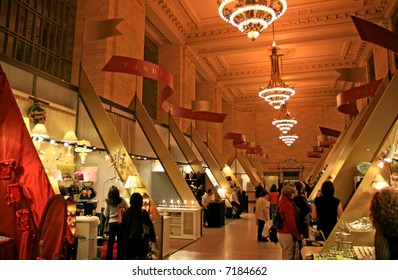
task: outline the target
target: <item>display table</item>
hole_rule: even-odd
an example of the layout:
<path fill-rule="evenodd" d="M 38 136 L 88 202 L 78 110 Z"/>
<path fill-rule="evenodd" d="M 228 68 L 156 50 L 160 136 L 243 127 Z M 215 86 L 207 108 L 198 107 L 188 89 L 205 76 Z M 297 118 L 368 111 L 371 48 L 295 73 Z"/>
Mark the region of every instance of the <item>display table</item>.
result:
<path fill-rule="evenodd" d="M 224 200 L 219 202 L 215 202 L 209 203 L 208 208 L 208 215 L 209 213 L 208 222 L 208 227 L 212 227 L 217 228 L 221 227 L 225 225 L 225 204 Z"/>
<path fill-rule="evenodd" d="M 193 208 L 166 207 L 165 207 L 157 207 L 159 213 L 165 216 L 170 216 L 170 238 L 176 238 L 191 239 L 195 240 L 200 238 L 201 232 L 201 209 Z"/>
<path fill-rule="evenodd" d="M 100 222 L 99 218 L 96 216 L 76 216 L 76 236 L 78 237 L 77 260 L 91 260 L 97 257 L 97 238 L 98 226 Z"/>
<path fill-rule="evenodd" d="M 14 260 L 15 256 L 14 238 L 13 240 L 13 238 L 3 237 L 5 236 L 0 236 L 0 260 Z"/>
<path fill-rule="evenodd" d="M 170 254 L 170 216 L 163 216 L 163 223 L 162 246 L 162 259 Z"/>

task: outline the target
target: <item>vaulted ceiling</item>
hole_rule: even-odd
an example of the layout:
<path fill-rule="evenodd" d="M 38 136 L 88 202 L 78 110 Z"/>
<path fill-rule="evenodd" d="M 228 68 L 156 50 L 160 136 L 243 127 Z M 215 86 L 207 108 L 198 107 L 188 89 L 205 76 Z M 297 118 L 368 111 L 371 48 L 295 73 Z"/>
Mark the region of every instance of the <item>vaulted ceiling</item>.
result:
<path fill-rule="evenodd" d="M 147 32 L 160 44 L 171 43 L 188 45 L 197 57 L 197 68 L 199 79 L 217 82 L 220 87 L 225 102 L 232 104 L 234 110 L 245 112 L 262 109 L 270 112 L 274 109 L 258 96 L 259 88 L 268 84 L 270 77 L 270 58 L 272 42 L 274 39 L 283 57 L 281 67 L 284 81 L 295 89 L 296 93 L 289 101 L 289 105 L 306 107 L 310 104 L 327 106 L 336 108 L 336 96 L 341 92 L 353 87 L 355 83 L 339 80 L 340 73 L 335 69 L 359 67 L 363 67 L 372 54 L 372 45 L 361 40 L 351 18 L 355 16 L 385 26 L 390 25 L 386 19 L 396 10 L 398 0 L 330 0 L 326 1 L 302 0 L 287 0 L 287 10 L 273 25 L 274 33 L 270 26 L 253 42 L 249 38 L 219 17 L 217 0 L 155 0 L 147 2 Z M 317 128 L 322 125 L 321 121 L 316 124 L 311 124 Z M 313 143 L 307 143 L 309 150 Z M 314 128 L 311 133 L 317 134 Z M 262 131 L 271 131 L 267 128 Z M 301 126 L 302 131 L 306 128 Z"/>
<path fill-rule="evenodd" d="M 189 0 L 161 1 L 149 1 L 148 19 L 163 36 L 162 40 L 174 43 L 183 43 L 190 46 L 199 59 L 199 72 L 204 78 L 217 81 L 224 90 L 224 99 L 236 105 L 236 107 L 257 106 L 264 102 L 258 95 L 259 87 L 268 85 L 270 70 L 270 50 L 273 38 L 280 49 L 279 53 L 284 55 L 282 61 L 282 70 L 283 78 L 288 85 L 294 86 L 296 91 L 295 100 L 305 100 L 309 97 L 318 98 L 320 102 L 334 102 L 336 94 L 351 87 L 351 83 L 338 81 L 339 73 L 334 69 L 356 67 L 369 56 L 369 45 L 360 39 L 350 16 L 357 16 L 379 24 L 385 24 L 384 18 L 392 12 L 396 1 L 378 0 L 338 0 L 324 1 L 302 0 L 287 0 L 288 7 L 286 13 L 274 23 L 274 33 L 269 26 L 256 41 L 252 41 L 234 27 L 222 20 L 218 14 L 218 5 L 216 0 Z M 163 21 L 162 25 L 156 24 Z"/>

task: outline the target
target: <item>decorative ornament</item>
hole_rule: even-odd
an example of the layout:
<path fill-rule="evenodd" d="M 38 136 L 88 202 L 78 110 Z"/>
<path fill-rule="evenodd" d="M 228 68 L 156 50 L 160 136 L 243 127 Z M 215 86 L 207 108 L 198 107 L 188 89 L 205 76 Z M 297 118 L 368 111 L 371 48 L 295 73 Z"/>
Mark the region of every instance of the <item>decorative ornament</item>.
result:
<path fill-rule="evenodd" d="M 369 162 L 361 162 L 357 164 L 357 169 L 360 173 L 365 174 L 366 174 L 369 169 L 371 165 L 371 163 Z"/>
<path fill-rule="evenodd" d="M 41 124 L 45 124 L 45 123 L 47 116 L 46 110 L 39 106 L 40 105 L 36 102 L 29 108 L 27 113 L 30 121 L 35 124 L 35 125 L 39 123 Z"/>
<path fill-rule="evenodd" d="M 7 186 L 6 202 L 9 207 L 12 204 L 20 204 L 21 202 L 22 186 L 18 183 L 14 184 L 12 184 Z"/>
<path fill-rule="evenodd" d="M 16 164 L 15 160 L 7 160 L 5 161 L 1 161 L 0 164 L 0 180 L 7 180 L 11 179 L 11 173 L 14 169 Z"/>
<path fill-rule="evenodd" d="M 30 213 L 28 209 L 21 209 L 16 212 L 17 222 L 17 226 L 20 231 L 25 231 L 29 229 L 30 227 Z"/>

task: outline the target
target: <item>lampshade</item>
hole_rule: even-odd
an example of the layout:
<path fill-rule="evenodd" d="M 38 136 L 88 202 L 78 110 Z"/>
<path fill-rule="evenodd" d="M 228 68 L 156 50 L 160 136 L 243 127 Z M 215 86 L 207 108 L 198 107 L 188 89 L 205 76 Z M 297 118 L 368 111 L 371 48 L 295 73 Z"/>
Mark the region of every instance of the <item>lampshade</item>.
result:
<path fill-rule="evenodd" d="M 384 160 L 387 162 L 391 163 L 395 152 L 395 146 L 392 144 L 389 148 L 388 152 Z"/>
<path fill-rule="evenodd" d="M 131 175 L 129 176 L 128 176 L 125 186 L 126 189 L 133 188 L 138 188 L 139 186 L 139 180 L 137 175 Z"/>
<path fill-rule="evenodd" d="M 71 143 L 77 143 L 78 141 L 77 137 L 74 131 L 67 131 L 63 137 L 62 142 Z"/>
<path fill-rule="evenodd" d="M 192 112 L 203 112 L 210 111 L 210 102 L 208 101 L 198 100 L 194 100 L 196 101 L 192 101 Z"/>
<path fill-rule="evenodd" d="M 75 148 L 75 152 L 81 153 L 83 152 L 87 153 L 88 152 L 92 152 L 91 145 L 91 143 L 89 141 L 85 140 L 79 140 L 81 141 L 77 141 L 77 145 L 79 145 Z"/>
<path fill-rule="evenodd" d="M 389 185 L 385 180 L 382 175 L 378 174 L 377 174 L 372 182 L 372 187 L 373 187 L 379 190 L 383 188 L 388 187 Z"/>
<path fill-rule="evenodd" d="M 44 124 L 39 123 L 35 125 L 31 132 L 31 135 L 35 137 L 48 138 L 49 138 L 49 135 L 46 128 Z"/>
<path fill-rule="evenodd" d="M 31 131 L 29 123 L 30 123 L 30 121 L 28 117 L 23 117 L 23 119 L 29 133 L 29 135 L 31 135 Z"/>

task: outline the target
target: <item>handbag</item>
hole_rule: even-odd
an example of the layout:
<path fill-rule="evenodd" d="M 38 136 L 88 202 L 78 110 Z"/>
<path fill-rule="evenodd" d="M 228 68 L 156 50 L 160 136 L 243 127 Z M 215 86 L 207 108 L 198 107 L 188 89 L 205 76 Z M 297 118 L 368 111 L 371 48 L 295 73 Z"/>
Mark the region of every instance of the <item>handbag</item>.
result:
<path fill-rule="evenodd" d="M 149 226 L 148 226 L 143 223 L 142 224 L 142 238 L 144 239 L 145 237 L 150 235 L 150 230 Z"/>
<path fill-rule="evenodd" d="M 121 207 L 121 208 L 118 209 L 118 213 L 117 218 L 118 224 L 121 224 L 122 222 L 123 212 L 124 214 L 125 209 Z"/>
<path fill-rule="evenodd" d="M 278 242 L 277 234 L 277 230 L 276 228 L 272 226 L 271 228 L 270 226 L 269 235 L 270 241 L 275 243 L 276 245 Z"/>
<path fill-rule="evenodd" d="M 121 224 L 122 222 L 123 212 L 124 214 L 125 208 L 123 206 L 122 202 L 120 202 L 119 205 L 118 213 L 117 214 L 117 218 L 118 224 Z"/>

